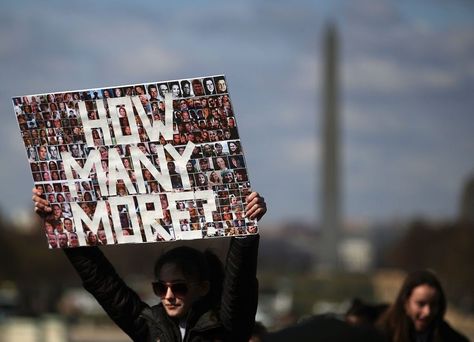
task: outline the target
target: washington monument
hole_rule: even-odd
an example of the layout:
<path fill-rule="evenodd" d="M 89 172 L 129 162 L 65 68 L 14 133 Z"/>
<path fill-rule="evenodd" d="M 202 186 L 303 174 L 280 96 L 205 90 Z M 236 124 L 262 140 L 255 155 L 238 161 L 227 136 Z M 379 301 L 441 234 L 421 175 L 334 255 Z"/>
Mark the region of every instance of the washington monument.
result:
<path fill-rule="evenodd" d="M 322 241 L 319 268 L 329 271 L 335 271 L 340 265 L 338 253 L 338 245 L 341 229 L 340 196 L 340 186 L 339 125 L 338 96 L 338 74 L 337 70 L 338 60 L 338 52 L 337 33 L 334 25 L 329 24 L 326 29 L 324 40 L 324 56 L 323 71 L 324 77 L 322 99 L 323 103 L 322 128 L 322 163 L 321 194 L 321 207 Z"/>

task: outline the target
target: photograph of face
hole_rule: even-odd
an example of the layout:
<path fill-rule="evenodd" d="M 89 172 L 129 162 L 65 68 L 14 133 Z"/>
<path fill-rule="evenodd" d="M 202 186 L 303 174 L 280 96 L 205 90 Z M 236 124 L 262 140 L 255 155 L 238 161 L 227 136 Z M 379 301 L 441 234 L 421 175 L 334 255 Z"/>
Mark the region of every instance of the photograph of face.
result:
<path fill-rule="evenodd" d="M 159 83 L 158 86 L 158 92 L 161 99 L 164 99 L 165 95 L 164 94 L 169 92 L 168 84 L 166 83 Z"/>
<path fill-rule="evenodd" d="M 135 95 L 139 96 L 141 95 L 145 95 L 145 87 L 142 85 L 135 85 L 133 89 L 134 89 L 134 91 Z"/>
<path fill-rule="evenodd" d="M 81 149 L 80 144 L 73 144 L 69 146 L 70 151 L 73 158 L 82 158 L 83 154 Z"/>
<path fill-rule="evenodd" d="M 227 93 L 227 86 L 226 81 L 224 77 L 216 77 L 215 80 L 216 87 L 219 94 Z"/>
<path fill-rule="evenodd" d="M 228 142 L 229 153 L 232 155 L 242 154 L 240 153 L 242 153 L 240 145 L 240 142 L 236 141 L 232 141 Z"/>
<path fill-rule="evenodd" d="M 220 156 L 213 159 L 213 161 L 215 170 L 221 170 L 219 171 L 227 170 L 229 167 L 227 157 L 223 156 Z"/>
<path fill-rule="evenodd" d="M 173 98 L 175 99 L 178 98 L 182 97 L 181 90 L 181 89 L 178 82 L 170 82 L 169 84 L 169 88 Z"/>
<path fill-rule="evenodd" d="M 214 81 L 212 78 L 205 78 L 203 84 L 204 82 L 204 88 L 206 95 L 211 95 L 216 94 L 216 91 Z"/>
<path fill-rule="evenodd" d="M 193 92 L 192 91 L 191 84 L 189 80 L 184 80 L 179 84 L 181 84 L 182 94 L 185 98 L 194 96 Z"/>
<path fill-rule="evenodd" d="M 50 158 L 56 160 L 60 159 L 58 147 L 56 146 L 49 146 L 49 150 Z"/>
<path fill-rule="evenodd" d="M 192 88 L 195 96 L 203 96 L 204 94 L 204 89 L 202 83 L 203 82 L 199 79 L 194 79 L 192 82 Z"/>
<path fill-rule="evenodd" d="M 32 147 L 28 147 L 27 150 L 28 160 L 31 162 L 37 161 L 38 159 L 38 155 L 36 150 L 35 147 L 31 146 Z"/>
<path fill-rule="evenodd" d="M 156 84 L 151 84 L 149 85 L 148 86 L 148 92 L 149 100 L 152 101 L 157 101 L 158 99 L 158 89 Z"/>
<path fill-rule="evenodd" d="M 245 167 L 244 160 L 242 155 L 233 155 L 228 157 L 230 168 L 235 169 L 239 168 L 243 168 Z"/>

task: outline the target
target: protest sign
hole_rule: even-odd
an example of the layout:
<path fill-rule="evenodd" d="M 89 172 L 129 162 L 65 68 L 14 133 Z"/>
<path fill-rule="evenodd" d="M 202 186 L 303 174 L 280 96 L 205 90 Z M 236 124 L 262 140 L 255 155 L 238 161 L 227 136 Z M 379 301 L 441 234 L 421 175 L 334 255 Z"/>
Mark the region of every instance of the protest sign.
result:
<path fill-rule="evenodd" d="M 244 217 L 245 198 L 250 192 L 246 164 L 225 77 L 221 75 L 188 79 L 15 97 L 13 103 L 36 187 L 42 190 L 53 209 L 52 213 L 45 221 L 44 229 L 50 248 L 64 248 L 80 246 L 151 242 L 252 234 L 257 233 L 257 223 Z"/>

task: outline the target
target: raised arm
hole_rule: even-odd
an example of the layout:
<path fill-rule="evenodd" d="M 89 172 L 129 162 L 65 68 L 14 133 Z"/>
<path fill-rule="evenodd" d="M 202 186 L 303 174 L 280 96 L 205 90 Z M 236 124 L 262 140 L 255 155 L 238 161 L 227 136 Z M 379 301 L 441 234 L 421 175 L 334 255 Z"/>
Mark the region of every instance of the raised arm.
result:
<path fill-rule="evenodd" d="M 140 315 L 143 310 L 147 305 L 143 303 L 136 293 L 126 285 L 116 272 L 114 268 L 98 247 L 78 247 L 64 249 L 65 254 L 81 278 L 84 288 L 93 295 L 114 322 L 126 333 L 134 340 L 138 341 L 145 339 L 148 333 L 147 327 Z M 33 195 L 32 199 L 35 205 L 35 210 L 41 217 L 45 218 L 51 211 L 48 201 L 41 197 L 41 191 L 37 189 L 33 189 Z"/>
<path fill-rule="evenodd" d="M 256 311 L 258 302 L 258 282 L 256 276 L 259 235 L 251 235 L 244 237 L 238 237 L 232 238 L 227 257 L 220 314 L 221 320 L 226 330 L 230 332 L 233 341 L 248 341 L 254 324 Z M 247 204 L 246 209 L 247 217 L 251 219 L 261 219 L 267 210 L 264 199 L 257 193 L 253 191 L 246 199 Z"/>

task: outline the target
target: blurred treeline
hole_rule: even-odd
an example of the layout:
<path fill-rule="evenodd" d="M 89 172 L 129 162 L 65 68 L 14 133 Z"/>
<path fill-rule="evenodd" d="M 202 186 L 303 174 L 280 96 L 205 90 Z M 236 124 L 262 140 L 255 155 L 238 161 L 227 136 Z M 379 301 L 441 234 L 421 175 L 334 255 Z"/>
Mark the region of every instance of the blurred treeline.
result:
<path fill-rule="evenodd" d="M 429 268 L 435 271 L 439 276 L 451 302 L 464 311 L 474 313 L 474 224 L 469 222 L 447 223 L 432 224 L 422 220 L 418 220 L 411 223 L 406 234 L 387 251 L 384 262 L 387 266 L 400 268 L 409 271 L 425 268 Z"/>
<path fill-rule="evenodd" d="M 377 231 L 375 235 L 384 237 L 373 240 L 380 243 L 374 248 L 374 268 L 364 273 L 350 273 L 342 271 L 329 274 L 314 272 L 314 254 L 308 253 L 308 250 L 292 242 L 293 237 L 288 233 L 278 239 L 263 239 L 260 250 L 259 271 L 261 292 L 270 291 L 270 287 L 281 286 L 281 281 L 286 276 L 289 281 L 282 287 L 289 286 L 294 296 L 292 313 L 296 316 L 308 314 L 317 310 L 317 304 L 326 302 L 339 303 L 358 297 L 371 302 L 386 300 L 379 297 L 376 278 L 387 270 L 398 270 L 402 272 L 408 272 L 421 269 L 431 269 L 439 276 L 451 305 L 465 313 L 474 313 L 474 222 L 432 222 L 427 220 L 417 219 L 407 223 L 399 223 L 400 227 L 396 227 L 400 232 Z M 319 235 L 308 231 L 308 243 L 319 240 Z M 384 229 L 395 228 L 390 223 Z"/>
<path fill-rule="evenodd" d="M 451 303 L 466 312 L 474 313 L 474 223 L 431 223 L 427 221 L 417 220 L 408 225 L 405 234 L 385 248 L 376 263 L 378 267 L 399 269 L 407 271 L 423 268 L 429 268 L 437 272 L 441 279 Z M 0 214 L 0 254 L 2 262 L 0 269 L 0 288 L 6 284 L 15 288 L 18 294 L 14 313 L 32 315 L 58 311 L 58 302 L 64 291 L 71 287 L 80 287 L 80 280 L 60 250 L 49 250 L 38 219 L 31 223 L 31 227 L 19 227 L 7 221 Z M 275 281 L 284 277 L 290 279 L 288 288 L 293 294 L 293 314 L 298 315 L 308 314 L 314 309 L 313 304 L 318 301 L 340 301 L 357 296 L 370 299 L 373 294 L 371 287 L 371 272 L 360 274 L 350 274 L 342 272 L 330 278 L 315 274 L 311 256 L 290 243 L 291 236 L 286 235 L 279 238 L 262 236 L 259 260 L 259 272 L 262 294 L 279 286 Z M 102 248 L 122 275 L 126 275 L 126 281 L 142 280 L 150 282 L 152 275 L 153 263 L 163 250 L 171 244 L 140 244 Z M 223 245 L 221 241 L 212 241 L 199 241 L 192 246 Z M 225 255 L 225 249 L 216 252 L 222 257 Z M 317 234 L 309 233 L 312 238 L 318 238 Z"/>
<path fill-rule="evenodd" d="M 5 220 L 4 217 L 0 216 L 0 257 L 2 261 L 0 268 L 0 286 L 12 288 L 17 292 L 16 304 L 12 314 L 25 315 L 36 315 L 58 311 L 58 303 L 62 295 L 69 287 L 81 287 L 81 281 L 71 266 L 61 250 L 49 250 L 46 238 L 42 232 L 42 222 L 36 218 L 31 223 L 31 227 L 19 227 Z M 136 274 L 142 274 L 151 281 L 153 264 L 158 252 L 155 244 L 143 244 L 139 245 L 125 245 L 118 248 L 106 247 L 101 250 L 110 258 L 120 274 L 125 275 L 133 280 Z"/>

